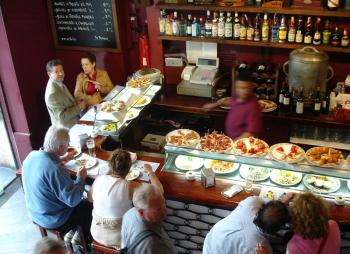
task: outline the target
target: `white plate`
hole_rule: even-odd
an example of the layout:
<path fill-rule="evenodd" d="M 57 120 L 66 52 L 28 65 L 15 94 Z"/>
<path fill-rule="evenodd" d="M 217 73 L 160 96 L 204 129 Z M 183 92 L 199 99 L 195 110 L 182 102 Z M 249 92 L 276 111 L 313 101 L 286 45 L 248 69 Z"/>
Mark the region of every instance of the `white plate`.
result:
<path fill-rule="evenodd" d="M 143 98 L 145 98 L 145 102 L 141 104 L 137 104 L 137 102 L 133 105 L 133 107 L 138 108 L 143 107 L 147 105 L 151 102 L 151 98 L 147 96 L 144 96 L 138 100 L 139 101 Z"/>
<path fill-rule="evenodd" d="M 135 119 L 137 117 L 138 117 L 140 111 L 136 109 L 132 108 L 130 108 L 128 112 L 127 112 L 125 116 L 124 121 L 129 121 Z"/>
<path fill-rule="evenodd" d="M 96 158 L 90 157 L 86 157 L 81 159 L 76 159 L 76 163 L 75 161 L 76 166 L 80 167 L 84 166 L 80 164 L 80 161 L 86 161 L 85 168 L 88 169 L 94 167 L 97 163 L 97 162 Z"/>
<path fill-rule="evenodd" d="M 188 129 L 178 129 L 173 131 L 172 131 L 167 134 L 165 138 L 166 142 L 169 144 L 178 146 L 183 147 L 189 147 L 197 145 L 200 139 L 200 135 L 196 132 L 192 130 Z M 184 136 L 190 132 L 194 132 L 194 133 L 197 137 L 197 138 L 187 142 L 189 143 L 187 144 L 182 145 L 174 144 L 170 143 L 170 138 L 173 136 L 177 136 L 179 135 Z"/>
<path fill-rule="evenodd" d="M 215 161 L 222 162 L 218 160 L 205 159 L 204 164 L 205 168 L 212 168 L 213 171 L 216 173 L 214 174 L 228 174 L 234 172 L 238 169 L 240 165 L 239 163 L 231 162 L 230 163 L 234 164 L 229 168 L 225 171 L 223 171 L 217 170 L 213 168 L 212 167 L 212 162 Z"/>
<path fill-rule="evenodd" d="M 233 149 L 236 154 L 241 155 L 247 156 L 250 157 L 260 157 L 265 155 L 269 150 L 269 146 L 265 141 L 260 139 L 254 138 L 254 140 L 259 140 L 263 142 L 265 146 L 265 148 L 264 152 L 257 154 L 249 154 L 248 152 L 252 147 L 252 146 L 249 140 L 250 138 L 250 137 L 248 138 L 242 138 L 235 141 L 233 145 Z M 243 153 L 240 149 L 236 148 L 238 142 L 239 142 L 241 141 L 246 145 L 247 151 L 246 153 Z"/>
<path fill-rule="evenodd" d="M 274 105 L 273 106 L 273 107 L 266 109 L 261 109 L 261 112 L 271 112 L 277 109 L 277 104 L 274 102 L 269 100 L 261 99 L 259 101 L 258 99 L 258 103 L 260 101 L 264 101 L 269 103 Z M 260 107 L 260 104 L 259 105 Z"/>
<path fill-rule="evenodd" d="M 302 161 L 305 157 L 305 151 L 299 146 L 294 144 L 288 143 L 279 143 L 270 147 L 269 153 L 271 157 L 272 158 L 277 161 L 285 163 L 296 163 Z M 288 159 L 277 158 L 279 157 L 275 154 L 279 152 L 274 151 L 279 147 L 281 147 L 284 149 L 285 153 L 289 153 L 291 148 L 293 145 L 297 147 L 300 152 L 301 152 L 299 157 L 293 159 L 288 157 L 286 158 Z"/>
<path fill-rule="evenodd" d="M 344 158 L 341 152 L 340 152 L 341 154 L 341 158 L 339 162 L 337 163 L 329 163 L 321 165 L 318 163 L 313 161 L 309 158 L 310 154 L 309 156 L 310 151 L 311 151 L 316 148 L 320 148 L 316 146 L 317 147 L 313 147 L 306 151 L 306 155 L 305 157 L 307 161 L 311 164 L 319 167 L 323 167 L 330 168 L 339 167 L 343 162 Z M 332 149 L 337 150 L 339 151 L 340 150 L 336 149 L 332 148 Z"/>
<path fill-rule="evenodd" d="M 140 171 L 136 170 L 130 170 L 128 174 L 125 178 L 126 180 L 131 181 L 138 178 L 140 174 Z"/>
<path fill-rule="evenodd" d="M 179 155 L 175 160 L 175 165 L 178 169 L 188 171 L 192 170 L 196 170 L 200 169 L 203 165 L 204 164 L 204 160 L 201 158 L 189 156 L 181 155 Z"/>
<path fill-rule="evenodd" d="M 240 173 L 243 178 L 248 180 L 255 181 L 263 181 L 269 178 L 269 176 L 271 171 L 269 168 L 254 166 L 243 164 L 240 168 Z M 259 175 L 255 177 L 249 174 L 252 171 L 258 173 L 259 173 Z"/>
<path fill-rule="evenodd" d="M 296 185 L 300 183 L 302 179 L 302 173 L 290 171 L 274 169 L 270 175 L 270 177 L 271 181 L 279 185 L 286 186 L 292 186 Z M 289 183 L 284 183 L 279 180 L 279 176 L 280 174 L 284 174 L 293 175 L 295 178 L 293 182 Z"/>
<path fill-rule="evenodd" d="M 320 193 L 329 193 L 336 192 L 341 186 L 339 179 L 327 176 L 328 181 L 326 182 L 332 182 L 334 186 L 331 188 L 327 188 L 317 187 L 313 184 L 312 184 L 307 181 L 313 177 L 317 178 L 318 177 L 323 177 L 323 176 L 308 174 L 306 174 L 303 179 L 303 182 L 306 187 L 313 192 Z"/>

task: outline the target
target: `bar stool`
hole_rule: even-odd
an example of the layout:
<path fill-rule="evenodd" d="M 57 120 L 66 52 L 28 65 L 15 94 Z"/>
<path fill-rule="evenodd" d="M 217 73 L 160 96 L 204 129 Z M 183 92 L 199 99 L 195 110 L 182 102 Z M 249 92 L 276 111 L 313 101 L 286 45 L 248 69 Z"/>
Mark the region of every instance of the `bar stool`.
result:
<path fill-rule="evenodd" d="M 93 249 L 94 249 L 96 254 L 118 254 L 119 252 L 119 251 L 113 248 L 105 246 L 101 244 L 94 240 L 91 245 Z"/>

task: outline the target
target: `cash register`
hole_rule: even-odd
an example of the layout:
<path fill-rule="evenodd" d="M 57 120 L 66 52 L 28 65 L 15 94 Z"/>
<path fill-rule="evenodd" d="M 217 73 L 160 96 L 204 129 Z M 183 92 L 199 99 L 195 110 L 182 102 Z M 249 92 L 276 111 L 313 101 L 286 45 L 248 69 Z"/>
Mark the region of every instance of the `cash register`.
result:
<path fill-rule="evenodd" d="M 203 97 L 209 97 L 209 98 L 214 96 L 218 80 L 218 74 L 219 58 L 209 58 L 199 57 L 196 62 L 196 66 L 190 65 L 185 67 L 181 75 L 182 80 L 177 86 L 177 94 L 194 96 Z"/>

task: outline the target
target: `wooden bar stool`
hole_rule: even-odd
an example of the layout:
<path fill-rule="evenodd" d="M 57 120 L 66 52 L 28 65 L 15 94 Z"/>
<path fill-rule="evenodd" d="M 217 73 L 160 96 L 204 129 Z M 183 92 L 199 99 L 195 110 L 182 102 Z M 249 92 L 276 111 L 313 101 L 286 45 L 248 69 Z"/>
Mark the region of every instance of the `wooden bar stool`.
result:
<path fill-rule="evenodd" d="M 105 246 L 101 244 L 94 240 L 92 243 L 92 247 L 95 251 L 96 254 L 118 254 L 119 252 L 119 251 L 113 248 Z"/>

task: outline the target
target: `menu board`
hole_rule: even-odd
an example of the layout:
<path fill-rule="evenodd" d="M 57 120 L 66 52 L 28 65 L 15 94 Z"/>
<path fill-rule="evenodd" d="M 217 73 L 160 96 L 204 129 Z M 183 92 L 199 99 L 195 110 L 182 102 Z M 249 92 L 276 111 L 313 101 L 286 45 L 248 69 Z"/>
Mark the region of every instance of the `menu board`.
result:
<path fill-rule="evenodd" d="M 55 46 L 58 48 L 83 50 L 106 51 L 120 52 L 120 43 L 118 31 L 118 27 L 115 0 L 48 0 L 48 6 L 51 26 L 55 42 Z"/>

